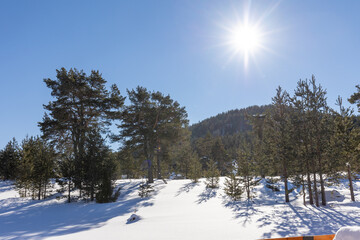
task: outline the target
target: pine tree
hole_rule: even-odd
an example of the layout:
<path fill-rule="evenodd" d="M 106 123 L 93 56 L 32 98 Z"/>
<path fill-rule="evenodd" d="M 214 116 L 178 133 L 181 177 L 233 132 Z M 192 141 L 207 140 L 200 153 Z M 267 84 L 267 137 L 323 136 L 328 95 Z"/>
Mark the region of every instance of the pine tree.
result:
<path fill-rule="evenodd" d="M 38 201 L 42 198 L 46 197 L 46 189 L 49 182 L 50 178 L 54 176 L 55 152 L 51 145 L 42 139 L 38 137 L 27 137 L 22 143 L 22 153 L 20 162 L 19 167 L 19 173 L 17 178 L 16 185 L 21 194 L 22 195 L 26 196 L 30 190 L 34 199 L 37 194 Z"/>
<path fill-rule="evenodd" d="M 121 108 L 124 103 L 124 99 L 121 95 L 116 85 L 111 85 L 111 91 L 106 90 L 105 86 L 106 82 L 98 71 L 94 71 L 88 76 L 82 71 L 75 69 L 71 69 L 68 71 L 64 68 L 57 70 L 56 80 L 46 79 L 44 81 L 51 90 L 51 95 L 56 99 L 44 106 L 46 112 L 42 122 L 39 123 L 44 138 L 52 141 L 57 147 L 60 154 L 64 145 L 72 144 L 71 148 L 66 148 L 71 152 L 72 156 L 66 160 L 73 160 L 72 164 L 63 164 L 63 167 L 68 166 L 74 167 L 74 171 L 67 171 L 72 175 L 67 178 L 76 184 L 82 194 L 82 186 L 84 182 L 86 174 L 85 169 L 88 165 L 85 147 L 89 133 L 95 129 L 101 129 L 101 131 L 106 132 L 112 120 L 120 119 L 121 115 Z"/>
<path fill-rule="evenodd" d="M 253 160 L 253 156 L 251 147 L 251 143 L 249 139 L 244 138 L 241 143 L 237 151 L 236 162 L 236 166 L 237 174 L 242 177 L 242 180 L 244 184 L 244 188 L 247 194 L 247 198 L 249 201 L 252 197 L 251 195 L 252 187 L 256 184 L 253 180 L 253 176 L 255 175 L 255 168 Z"/>
<path fill-rule="evenodd" d="M 17 174 L 19 161 L 20 157 L 19 149 L 17 141 L 16 141 L 14 137 L 5 147 L 4 149 L 0 151 L 0 178 L 1 176 L 3 180 L 15 180 Z"/>
<path fill-rule="evenodd" d="M 214 145 L 215 139 L 211 134 L 210 132 L 207 132 L 206 136 L 202 138 L 197 139 L 194 144 L 194 148 L 201 160 L 203 170 L 207 170 L 207 167 L 212 156 L 211 150 Z"/>
<path fill-rule="evenodd" d="M 192 154 L 191 152 L 190 158 L 189 171 L 189 175 L 190 179 L 192 179 L 194 183 L 198 182 L 199 178 L 203 177 L 202 176 L 202 165 L 197 154 L 194 151 Z"/>
<path fill-rule="evenodd" d="M 234 174 L 232 172 L 225 180 L 224 186 L 225 185 L 224 191 L 226 195 L 227 195 L 234 201 L 240 200 L 243 193 L 243 188 L 241 185 L 241 179 Z"/>
<path fill-rule="evenodd" d="M 145 88 L 139 86 L 134 90 L 128 90 L 130 105 L 126 106 L 122 115 L 122 124 L 119 125 L 120 130 L 120 134 L 113 139 L 118 140 L 123 139 L 125 146 L 141 149 L 147 161 L 148 179 L 149 184 L 153 182 L 153 176 L 154 166 L 157 167 L 156 171 L 159 179 L 161 177 L 161 167 L 160 158 L 158 158 L 155 166 L 154 161 L 156 152 L 161 150 L 164 144 L 171 142 L 175 142 L 181 135 L 181 129 L 187 127 L 188 120 L 186 120 L 187 114 L 184 107 L 180 107 L 179 103 L 171 99 L 170 96 L 165 96 L 159 92 L 150 92 Z"/>
<path fill-rule="evenodd" d="M 288 186 L 289 168 L 294 160 L 293 142 L 292 141 L 293 138 L 292 133 L 293 128 L 289 112 L 291 107 L 290 104 L 290 98 L 287 92 L 283 91 L 281 87 L 278 86 L 276 95 L 272 99 L 274 107 L 270 115 L 268 115 L 268 120 L 267 122 L 268 126 L 271 130 L 269 131 L 270 135 L 269 137 L 272 139 L 272 147 L 271 154 L 275 164 L 280 167 L 282 176 L 284 181 L 285 189 L 285 202 L 289 202 L 289 191 Z"/>
<path fill-rule="evenodd" d="M 342 100 L 339 96 L 336 103 L 340 109 L 339 113 L 335 112 L 336 116 L 334 120 L 335 125 L 334 132 L 332 140 L 333 140 L 332 151 L 336 152 L 337 158 L 341 161 L 337 162 L 338 166 L 336 169 L 339 170 L 346 171 L 349 182 L 349 187 L 351 199 L 353 202 L 355 199 L 352 181 L 353 180 L 351 167 L 357 163 L 358 149 L 358 144 L 360 139 L 359 128 L 356 128 L 353 114 L 353 111 L 349 108 L 345 108 L 342 104 Z"/>
<path fill-rule="evenodd" d="M 206 173 L 206 186 L 209 188 L 218 188 L 219 186 L 219 181 L 220 173 L 217 167 L 217 163 L 212 160 L 210 160 L 208 164 L 207 170 Z"/>
<path fill-rule="evenodd" d="M 302 144 L 304 148 L 304 156 L 306 160 L 306 167 L 308 184 L 308 188 L 310 196 L 310 204 L 313 204 L 310 175 L 310 171 L 313 175 L 313 188 L 316 207 L 319 206 L 317 183 L 317 174 L 319 175 L 320 179 L 322 201 L 322 205 L 326 205 L 325 187 L 323 177 L 324 154 L 326 153 L 326 148 L 329 144 L 328 137 L 323 138 L 330 135 L 326 126 L 326 122 L 324 116 L 326 116 L 328 109 L 326 101 L 326 90 L 323 89 L 321 85 L 317 85 L 314 75 L 311 80 L 300 80 L 295 91 L 294 104 L 302 116 L 301 117 L 303 124 L 302 132 L 303 130 L 302 139 Z"/>
<path fill-rule="evenodd" d="M 231 160 L 227 153 L 221 140 L 221 138 L 217 138 L 214 143 L 211 149 L 211 159 L 213 159 L 217 164 L 221 176 L 224 176 L 230 172 L 231 166 Z"/>

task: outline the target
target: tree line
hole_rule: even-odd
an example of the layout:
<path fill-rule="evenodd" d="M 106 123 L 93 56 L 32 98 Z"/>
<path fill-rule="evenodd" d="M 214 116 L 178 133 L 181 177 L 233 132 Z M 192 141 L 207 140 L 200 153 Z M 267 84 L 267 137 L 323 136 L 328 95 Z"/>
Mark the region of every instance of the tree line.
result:
<path fill-rule="evenodd" d="M 186 128 L 188 123 L 185 109 L 167 95 L 157 92 L 152 92 L 143 87 L 139 87 L 127 91 L 129 104 L 125 105 L 125 97 L 121 95 L 116 85 L 111 85 L 110 90 L 106 89 L 106 81 L 98 71 L 92 71 L 88 76 L 85 72 L 74 69 L 67 70 L 63 68 L 57 71 L 56 79 L 44 79 L 45 84 L 51 91 L 52 101 L 44 105 L 45 113 L 43 119 L 39 124 L 42 135 L 38 137 L 27 137 L 19 147 L 16 140 L 11 140 L 1 152 L 1 170 L 0 174 L 4 180 L 11 179 L 16 181 L 16 185 L 22 195 L 40 199 L 46 196 L 46 188 L 50 183 L 50 178 L 56 178 L 68 193 L 68 201 L 71 202 L 71 193 L 74 188 L 80 191 L 80 197 L 86 197 L 99 202 L 107 202 L 113 200 L 113 180 L 120 176 L 119 162 L 123 172 L 130 171 L 131 167 L 121 166 L 120 158 L 128 158 L 132 156 L 141 156 L 149 183 L 153 183 L 153 171 L 158 178 L 162 178 L 163 164 L 166 158 L 165 153 L 170 145 L 181 137 L 181 131 Z M 120 141 L 123 145 L 121 153 L 113 152 L 109 147 L 106 138 L 116 141 Z M 115 123 L 119 130 L 114 133 L 110 133 L 110 126 Z M 141 168 L 138 164 L 135 168 Z"/>
<path fill-rule="evenodd" d="M 224 142 L 225 146 L 216 148 L 217 150 L 224 149 L 224 153 L 221 158 L 223 162 L 216 160 L 222 175 L 227 175 L 226 186 L 226 191 L 236 199 L 236 194 L 246 191 L 249 199 L 251 198 L 251 189 L 256 183 L 253 177 L 281 176 L 285 189 L 284 202 L 290 202 L 289 193 L 295 189 L 289 186 L 289 177 L 295 185 L 302 186 L 303 201 L 305 205 L 306 193 L 309 197 L 309 203 L 318 206 L 327 204 L 325 189 L 325 185 L 338 181 L 342 173 L 346 173 L 349 184 L 351 200 L 355 200 L 352 182 L 359 172 L 360 168 L 360 148 L 359 119 L 350 108 L 345 108 L 341 96 L 336 101 L 337 109 L 331 109 L 327 103 L 326 91 L 316 80 L 314 76 L 308 80 L 299 80 L 292 96 L 280 87 L 277 88 L 270 107 L 264 112 L 260 114 L 247 114 L 247 118 L 252 127 L 251 131 L 230 136 L 212 137 L 210 133 L 205 137 L 197 139 L 194 143 L 194 147 L 201 156 L 217 159 L 216 155 L 209 150 L 215 141 Z M 360 112 L 360 86 L 356 86 L 356 92 L 348 98 L 349 103 L 355 104 Z M 224 160 L 227 164 L 223 164 Z"/>
<path fill-rule="evenodd" d="M 193 179 L 196 183 L 200 177 L 206 177 L 207 187 L 218 187 L 219 176 L 226 176 L 226 192 L 236 200 L 245 192 L 248 199 L 252 199 L 252 188 L 259 179 L 254 177 L 280 176 L 285 186 L 285 201 L 290 202 L 289 194 L 292 190 L 288 183 L 290 178 L 303 189 L 304 204 L 307 193 L 311 204 L 326 205 L 325 184 L 330 181 L 336 181 L 340 172 L 346 172 L 352 200 L 355 201 L 352 184 L 355 174 L 359 172 L 359 121 L 350 108 L 344 108 L 341 97 L 337 99 L 338 110 L 333 110 L 327 105 L 326 90 L 316 82 L 314 75 L 310 80 L 299 80 L 293 95 L 278 87 L 270 105 L 232 113 L 246 119 L 239 126 L 250 126 L 231 135 L 224 130 L 223 134 L 212 134 L 210 130 L 219 128 L 213 127 L 202 137 L 194 138 L 188 126 L 186 109 L 169 96 L 140 86 L 134 89 L 128 89 L 126 97 L 122 95 L 115 84 L 106 89 L 106 82 L 98 71 L 92 71 L 89 75 L 76 69 L 67 70 L 63 68 L 57 71 L 56 79 L 44 79 L 45 84 L 51 91 L 52 101 L 44 105 L 45 113 L 39 125 L 42 135 L 38 137 L 27 137 L 19 144 L 13 138 L 0 153 L 0 176 L 4 179 L 14 179 L 21 195 L 40 199 L 47 197 L 47 190 L 55 178 L 66 192 L 70 203 L 72 190 L 78 189 L 80 196 L 101 202 L 107 202 L 115 199 L 113 181 L 122 177 L 133 178 L 146 177 L 148 185 L 154 182 L 154 178 L 165 180 L 168 177 Z M 357 90 L 348 100 L 360 109 L 360 87 L 356 86 Z M 116 152 L 109 147 L 109 142 L 121 142 L 121 148 Z M 198 124 L 192 129 L 198 129 L 196 134 L 203 134 L 204 129 Z M 226 120 L 231 126 L 235 125 L 235 117 Z M 212 118 L 208 123 L 213 126 L 215 122 Z M 116 126 L 117 130 L 110 131 L 112 125 Z"/>

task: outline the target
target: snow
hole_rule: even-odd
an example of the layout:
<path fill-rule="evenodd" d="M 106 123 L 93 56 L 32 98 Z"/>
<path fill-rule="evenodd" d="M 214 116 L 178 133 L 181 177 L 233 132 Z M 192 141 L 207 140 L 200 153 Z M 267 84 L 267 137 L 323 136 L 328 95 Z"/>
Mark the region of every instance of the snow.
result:
<path fill-rule="evenodd" d="M 224 194 L 223 187 L 225 179 L 220 178 L 220 189 L 207 189 L 202 178 L 199 183 L 193 183 L 189 180 L 169 180 L 167 185 L 162 180 L 154 182 L 154 191 L 149 198 L 139 198 L 138 189 L 144 180 L 132 180 L 122 179 L 117 181 L 117 185 L 121 188 L 120 196 L 116 202 L 101 204 L 81 201 L 66 204 L 66 198 L 61 198 L 54 196 L 40 201 L 27 198 L 20 198 L 11 182 L 0 182 L 0 239 L 136 239 L 155 239 L 159 240 L 178 239 L 245 239 L 249 240 L 254 239 L 311 235 L 334 234 L 340 228 L 344 226 L 360 226 L 360 203 L 351 202 L 346 180 L 326 188 L 328 199 L 328 206 L 318 208 L 308 204 L 304 206 L 302 202 L 301 188 L 295 188 L 290 195 L 290 203 L 284 203 L 283 184 L 279 181 L 275 183 L 281 191 L 275 192 L 266 187 L 267 182 L 263 179 L 259 181 L 253 192 L 254 197 L 252 201 L 247 202 L 245 192 L 241 201 L 233 202 Z M 355 181 L 354 186 L 356 199 L 360 200 L 360 181 Z M 133 214 L 137 217 L 135 222 L 127 223 Z"/>
<path fill-rule="evenodd" d="M 338 230 L 334 239 L 335 240 L 359 240 L 360 238 L 360 227 L 343 227 Z"/>

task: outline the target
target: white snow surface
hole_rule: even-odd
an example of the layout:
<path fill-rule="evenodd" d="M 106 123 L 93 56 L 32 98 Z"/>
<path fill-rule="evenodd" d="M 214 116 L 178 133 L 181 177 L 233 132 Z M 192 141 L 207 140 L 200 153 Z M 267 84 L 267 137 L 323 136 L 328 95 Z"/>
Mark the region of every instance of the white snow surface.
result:
<path fill-rule="evenodd" d="M 20 198 L 14 187 L 12 182 L 0 182 L 0 239 L 130 239 L 135 240 L 139 239 L 174 240 L 192 239 L 196 240 L 241 239 L 250 240 L 255 239 L 311 235 L 334 234 L 343 226 L 360 226 L 360 203 L 351 201 L 346 181 L 326 188 L 328 203 L 327 207 L 304 206 L 300 188 L 291 192 L 290 203 L 284 203 L 283 183 L 275 183 L 281 191 L 275 192 L 266 187 L 266 182 L 263 178 L 253 191 L 254 197 L 252 201 L 247 201 L 245 192 L 241 201 L 233 202 L 224 194 L 223 185 L 225 180 L 222 176 L 219 189 L 207 189 L 202 178 L 199 183 L 193 183 L 189 180 L 168 180 L 166 185 L 163 181 L 156 181 L 154 185 L 155 192 L 148 198 L 139 198 L 138 189 L 143 180 L 131 180 L 123 179 L 116 182 L 117 186 L 121 187 L 120 196 L 116 202 L 100 204 L 82 201 L 70 203 L 66 203 L 66 198 L 58 198 L 54 196 L 40 201 L 29 198 Z M 360 200 L 360 182 L 354 184 L 356 200 Z M 128 224 L 128 220 L 132 214 L 138 215 L 138 220 Z"/>
<path fill-rule="evenodd" d="M 360 238 L 360 227 L 343 227 L 339 229 L 336 234 L 334 240 L 359 240 Z"/>

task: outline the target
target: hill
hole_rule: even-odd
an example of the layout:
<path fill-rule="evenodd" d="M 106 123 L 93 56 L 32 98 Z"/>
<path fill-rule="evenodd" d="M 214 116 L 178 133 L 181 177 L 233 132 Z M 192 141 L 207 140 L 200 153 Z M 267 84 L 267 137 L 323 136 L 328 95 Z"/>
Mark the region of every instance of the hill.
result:
<path fill-rule="evenodd" d="M 257 105 L 245 108 L 232 110 L 231 110 L 206 119 L 198 123 L 194 124 L 189 128 L 192 132 L 192 138 L 195 139 L 205 136 L 209 131 L 213 136 L 230 136 L 238 133 L 242 133 L 251 130 L 251 126 L 246 118 L 246 114 L 251 115 L 262 114 L 272 106 L 270 105 L 255 106 Z"/>

